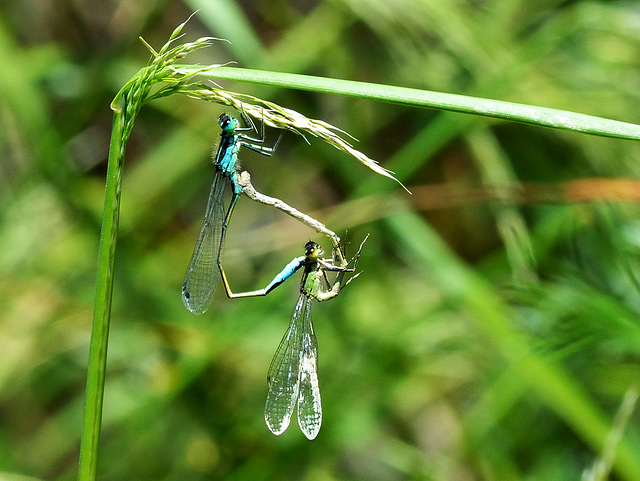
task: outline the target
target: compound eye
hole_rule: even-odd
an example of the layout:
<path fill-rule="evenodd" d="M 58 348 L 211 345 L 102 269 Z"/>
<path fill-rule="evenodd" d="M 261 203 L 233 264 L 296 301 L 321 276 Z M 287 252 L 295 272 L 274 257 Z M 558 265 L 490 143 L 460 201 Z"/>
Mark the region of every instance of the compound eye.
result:
<path fill-rule="evenodd" d="M 314 243 L 315 242 L 309 241 L 305 246 L 305 255 L 307 258 L 311 258 L 316 259 L 323 254 L 323 250 L 319 245 Z"/>
<path fill-rule="evenodd" d="M 306 245 L 305 243 L 305 255 L 308 256 L 312 255 L 316 245 L 313 241 L 309 241 Z"/>
<path fill-rule="evenodd" d="M 222 130 L 232 130 L 234 129 L 233 124 L 234 119 L 228 115 L 224 113 L 222 114 L 221 114 L 218 120 L 219 125 Z"/>

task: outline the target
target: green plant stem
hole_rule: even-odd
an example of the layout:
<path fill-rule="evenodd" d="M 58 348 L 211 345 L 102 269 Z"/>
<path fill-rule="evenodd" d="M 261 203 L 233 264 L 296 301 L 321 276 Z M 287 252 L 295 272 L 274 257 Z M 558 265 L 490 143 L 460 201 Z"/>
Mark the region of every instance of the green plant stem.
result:
<path fill-rule="evenodd" d="M 227 67 L 220 67 L 203 71 L 201 67 L 183 66 L 175 66 L 178 71 L 186 73 L 199 69 L 198 75 L 205 77 L 234 80 L 287 88 L 326 93 L 330 93 L 412 106 L 417 106 L 490 117 L 564 130 L 570 130 L 595 135 L 635 140 L 640 140 L 640 125 L 623 122 L 564 110 L 440 92 L 312 76 L 277 72 Z"/>
<path fill-rule="evenodd" d="M 136 116 L 142 106 L 151 98 L 151 89 L 154 84 L 166 82 L 166 87 L 155 92 L 155 96 L 161 97 L 176 93 L 182 87 L 189 89 L 188 77 L 176 78 L 171 66 L 177 58 L 182 58 L 193 50 L 207 46 L 211 40 L 207 37 L 169 49 L 174 41 L 181 33 L 186 21 L 174 30 L 168 41 L 158 53 L 154 51 L 154 59 L 148 66 L 143 68 L 129 80 L 116 96 L 111 106 L 114 114 L 108 162 L 102 225 L 99 243 L 95 301 L 89 351 L 83 422 L 79 461 L 78 481 L 93 481 L 97 479 L 97 472 L 100 436 L 101 431 L 110 320 L 114 279 L 115 253 L 119 222 L 123 167 L 126 143 L 131 133 Z"/>
<path fill-rule="evenodd" d="M 112 132 L 108 162 L 102 227 L 99 242 L 98 264 L 94 310 L 90 343 L 82 434 L 80 450 L 78 481 L 88 481 L 96 479 L 104 393 L 109 329 L 113 287 L 116 241 L 119 221 L 122 168 L 124 158 L 125 130 L 124 109 L 114 112 Z"/>

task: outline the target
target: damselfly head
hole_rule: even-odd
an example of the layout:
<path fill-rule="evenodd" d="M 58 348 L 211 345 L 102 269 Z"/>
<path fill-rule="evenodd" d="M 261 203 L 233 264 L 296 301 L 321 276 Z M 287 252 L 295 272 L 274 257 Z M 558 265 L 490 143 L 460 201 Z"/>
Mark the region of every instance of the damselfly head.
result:
<path fill-rule="evenodd" d="M 305 246 L 305 255 L 307 258 L 311 258 L 316 259 L 322 255 L 323 251 L 322 247 L 312 241 L 309 241 Z"/>
<path fill-rule="evenodd" d="M 238 121 L 234 118 L 225 113 L 224 113 L 219 116 L 218 122 L 221 129 L 226 132 L 233 132 L 238 126 Z"/>

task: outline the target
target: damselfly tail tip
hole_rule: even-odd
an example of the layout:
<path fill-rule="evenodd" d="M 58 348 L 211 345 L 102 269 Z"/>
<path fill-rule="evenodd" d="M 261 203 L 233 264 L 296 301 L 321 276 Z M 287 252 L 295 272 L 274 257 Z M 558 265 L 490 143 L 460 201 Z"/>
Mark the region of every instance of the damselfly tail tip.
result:
<path fill-rule="evenodd" d="M 269 415 L 265 415 L 265 420 L 268 428 L 273 434 L 278 436 L 284 433 L 288 427 L 289 423 L 288 422 L 284 423 L 275 424 L 271 422 Z"/>
<path fill-rule="evenodd" d="M 317 436 L 319 432 L 319 426 L 318 428 L 310 431 L 303 431 L 303 432 L 305 436 L 308 440 L 314 440 Z"/>
<path fill-rule="evenodd" d="M 198 315 L 202 315 L 207 309 L 209 305 L 201 305 L 195 304 L 192 298 L 188 289 L 183 285 L 182 293 L 182 297 L 183 303 L 188 310 L 192 313 Z"/>

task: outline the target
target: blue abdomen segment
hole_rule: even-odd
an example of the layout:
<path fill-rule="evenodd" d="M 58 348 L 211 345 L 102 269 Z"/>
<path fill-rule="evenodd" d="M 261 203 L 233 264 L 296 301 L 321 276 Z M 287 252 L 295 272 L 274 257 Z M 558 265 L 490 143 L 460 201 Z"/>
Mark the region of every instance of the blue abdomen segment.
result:
<path fill-rule="evenodd" d="M 292 276 L 294 272 L 298 270 L 304 263 L 306 258 L 305 256 L 301 256 L 294 259 L 283 268 L 282 270 L 271 282 L 264 290 L 266 295 L 267 294 L 276 287 L 282 283 L 287 279 Z"/>

